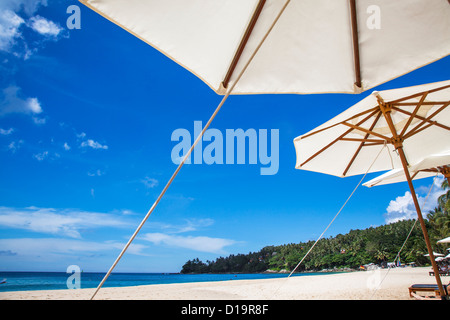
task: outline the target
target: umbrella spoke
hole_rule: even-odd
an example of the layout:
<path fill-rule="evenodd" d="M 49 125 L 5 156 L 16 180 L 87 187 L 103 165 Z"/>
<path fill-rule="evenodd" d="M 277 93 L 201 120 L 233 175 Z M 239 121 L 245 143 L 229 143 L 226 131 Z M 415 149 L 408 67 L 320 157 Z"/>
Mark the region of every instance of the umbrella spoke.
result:
<path fill-rule="evenodd" d="M 364 132 L 370 135 L 373 135 L 378 137 L 386 141 L 390 141 L 392 139 L 388 137 L 380 134 L 371 130 L 358 126 L 360 125 L 355 125 L 348 123 L 344 121 L 342 124 L 352 128 L 352 129 Z"/>
<path fill-rule="evenodd" d="M 419 171 L 430 172 L 440 172 L 435 168 L 428 168 L 430 169 L 425 169 Z M 417 172 L 419 172 L 418 170 Z"/>
<path fill-rule="evenodd" d="M 222 83 L 223 87 L 226 88 L 228 87 L 228 84 L 235 69 L 242 54 L 247 43 L 254 28 L 266 1 L 267 0 L 260 0 L 248 26 L 232 61 L 225 77 Z"/>
<path fill-rule="evenodd" d="M 404 136 L 405 139 L 410 137 L 419 132 L 423 130 L 421 128 L 424 124 L 428 122 L 430 124 L 426 127 L 428 127 L 431 125 L 435 125 L 442 128 L 450 131 L 450 127 L 444 125 L 439 123 L 436 121 L 432 121 L 430 120 L 446 108 L 450 103 L 450 101 L 448 101 L 441 107 L 428 117 L 426 118 L 416 115 L 414 116 L 417 118 L 421 120 L 422 120 L 419 124 L 414 127 L 413 129 Z M 410 113 L 404 110 L 395 107 L 391 107 L 394 109 L 398 111 L 406 114 L 410 114 Z"/>
<path fill-rule="evenodd" d="M 342 138 L 339 140 L 344 141 L 349 141 L 367 143 L 372 143 L 372 145 L 384 144 L 385 142 L 385 140 L 372 139 L 362 138 L 364 139 L 352 138 Z"/>
<path fill-rule="evenodd" d="M 424 105 L 433 105 L 431 106 L 437 105 L 441 105 L 447 103 L 447 101 L 425 101 L 421 104 Z M 392 105 L 399 106 L 415 106 L 418 104 L 415 102 L 405 102 L 395 103 L 395 104 L 391 102 Z"/>
<path fill-rule="evenodd" d="M 444 86 L 432 89 L 427 91 L 414 94 L 404 97 L 401 98 L 396 100 L 390 101 L 390 104 L 395 105 L 393 104 L 397 104 L 400 102 L 412 99 L 413 98 L 418 97 L 422 95 L 426 92 L 429 94 L 430 93 L 432 93 L 449 88 L 450 88 L 450 85 L 446 85 Z"/>
<path fill-rule="evenodd" d="M 354 129 L 352 128 L 343 133 L 343 134 L 321 149 L 309 158 L 304 162 L 300 165 L 302 166 L 304 165 L 321 153 L 333 145 L 337 142 L 341 140 L 348 134 L 352 132 Z M 371 113 L 358 123 L 356 125 L 360 125 L 366 121 L 378 112 L 378 110 L 375 110 L 375 111 Z M 312 135 L 330 128 L 343 123 L 339 123 L 326 128 L 316 131 L 308 135 L 301 137 L 301 139 L 305 138 Z"/>
<path fill-rule="evenodd" d="M 382 145 L 386 143 L 386 141 L 379 140 L 379 142 L 375 142 L 367 143 L 363 146 L 369 147 L 367 146 L 371 146 Z"/>
<path fill-rule="evenodd" d="M 367 138 L 371 135 L 368 133 L 367 133 L 364 138 L 364 141 L 362 141 L 352 158 L 346 168 L 343 173 L 343 176 L 345 176 L 352 165 L 354 161 L 365 144 L 365 143 L 370 141 L 370 139 Z M 372 124 L 369 130 L 372 131 L 375 126 L 380 118 L 381 116 L 381 112 L 378 112 L 378 113 L 375 120 Z M 373 140 L 371 141 L 372 143 L 373 141 Z"/>
<path fill-rule="evenodd" d="M 415 117 L 417 113 L 422 105 L 428 94 L 429 93 L 425 93 L 420 100 L 413 112 L 410 116 L 407 122 L 403 128 L 401 133 L 400 136 L 404 136 L 404 135 L 406 131 L 410 125 L 412 121 Z"/>
<path fill-rule="evenodd" d="M 356 0 L 350 0 L 351 19 L 352 35 L 353 53 L 354 57 L 355 75 L 355 84 L 358 88 L 362 90 L 361 73 L 360 56 L 359 49 L 358 28 L 357 19 L 357 15 Z"/>
<path fill-rule="evenodd" d="M 416 130 L 409 135 L 405 137 L 408 138 L 428 128 L 435 124 L 437 124 L 432 122 Z"/>
<path fill-rule="evenodd" d="M 369 119 L 371 117 L 376 114 L 376 113 L 378 109 L 377 107 L 370 109 L 353 116 L 346 120 L 347 121 L 357 118 L 368 113 L 371 113 L 368 117 L 364 118 L 365 119 L 361 122 L 359 124 L 363 123 Z M 308 134 L 306 134 L 300 138 L 303 139 L 309 137 L 316 134 L 329 129 L 336 126 L 340 125 L 342 123 L 336 123 L 334 124 L 329 126 L 315 131 Z"/>

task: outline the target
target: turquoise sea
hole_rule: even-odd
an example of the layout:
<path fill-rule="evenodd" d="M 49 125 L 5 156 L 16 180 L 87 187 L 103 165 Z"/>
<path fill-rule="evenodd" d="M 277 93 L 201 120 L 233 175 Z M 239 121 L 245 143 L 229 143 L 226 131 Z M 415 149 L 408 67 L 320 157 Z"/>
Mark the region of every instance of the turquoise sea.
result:
<path fill-rule="evenodd" d="M 102 287 L 116 287 L 146 285 L 157 284 L 182 283 L 193 282 L 218 281 L 258 279 L 279 278 L 283 278 L 289 276 L 286 274 L 188 274 L 166 273 L 112 273 Z M 0 272 L 0 282 L 7 281 L 0 284 L 0 292 L 17 291 L 68 289 L 67 284 L 67 280 L 72 274 L 61 272 Z M 96 273 L 82 272 L 80 275 L 80 288 L 94 288 L 98 286 L 105 274 L 106 273 Z M 312 276 L 316 273 L 306 273 L 304 274 L 295 274 L 292 276 Z"/>

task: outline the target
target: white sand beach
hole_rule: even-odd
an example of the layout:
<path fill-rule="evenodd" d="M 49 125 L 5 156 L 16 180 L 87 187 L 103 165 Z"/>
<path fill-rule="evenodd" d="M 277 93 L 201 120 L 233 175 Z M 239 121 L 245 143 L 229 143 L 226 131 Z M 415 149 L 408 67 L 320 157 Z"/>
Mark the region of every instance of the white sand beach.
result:
<path fill-rule="evenodd" d="M 412 300 L 409 295 L 408 287 L 414 283 L 435 284 L 435 278 L 429 275 L 429 266 L 420 268 L 400 268 L 388 270 L 384 269 L 377 270 L 295 277 L 280 279 L 248 280 L 235 280 L 216 282 L 206 282 L 154 285 L 128 287 L 102 288 L 95 297 L 96 300 Z M 0 300 L 89 300 L 95 289 L 27 291 L 0 293 Z M 441 277 L 443 284 L 449 284 L 450 277 Z"/>

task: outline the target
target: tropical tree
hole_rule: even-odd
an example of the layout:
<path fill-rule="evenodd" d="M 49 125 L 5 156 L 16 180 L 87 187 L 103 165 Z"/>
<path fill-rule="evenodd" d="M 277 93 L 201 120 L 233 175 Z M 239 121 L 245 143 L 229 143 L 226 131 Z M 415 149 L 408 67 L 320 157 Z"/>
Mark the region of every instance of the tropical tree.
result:
<path fill-rule="evenodd" d="M 434 243 L 441 239 L 450 236 L 450 190 L 448 190 L 438 198 L 438 206 L 433 210 L 429 212 L 427 216 L 429 224 L 431 225 L 430 240 Z M 448 189 L 448 182 L 446 178 L 442 184 L 442 189 Z M 440 245 L 441 249 L 446 249 L 448 245 Z"/>

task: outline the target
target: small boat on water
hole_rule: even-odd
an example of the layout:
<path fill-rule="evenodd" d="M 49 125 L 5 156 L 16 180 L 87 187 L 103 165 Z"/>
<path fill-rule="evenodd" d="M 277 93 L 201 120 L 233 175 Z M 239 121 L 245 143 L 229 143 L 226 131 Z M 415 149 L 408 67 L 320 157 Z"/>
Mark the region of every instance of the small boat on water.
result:
<path fill-rule="evenodd" d="M 0 281 L 0 284 L 3 284 L 7 282 L 6 279 L 4 279 Z"/>

